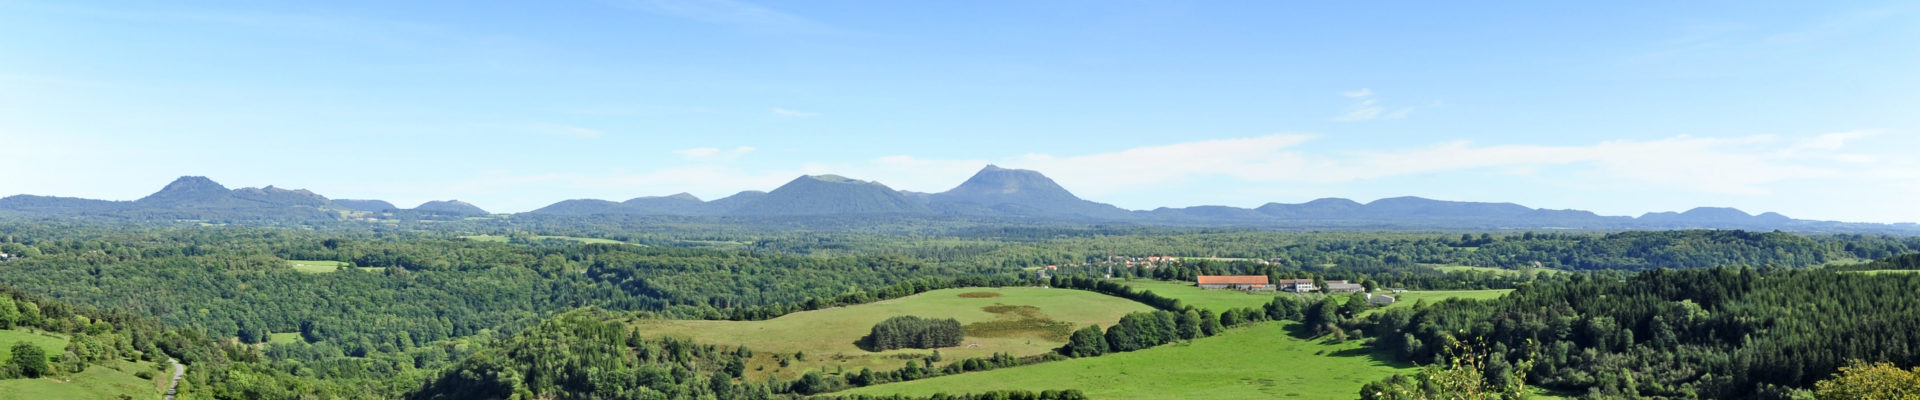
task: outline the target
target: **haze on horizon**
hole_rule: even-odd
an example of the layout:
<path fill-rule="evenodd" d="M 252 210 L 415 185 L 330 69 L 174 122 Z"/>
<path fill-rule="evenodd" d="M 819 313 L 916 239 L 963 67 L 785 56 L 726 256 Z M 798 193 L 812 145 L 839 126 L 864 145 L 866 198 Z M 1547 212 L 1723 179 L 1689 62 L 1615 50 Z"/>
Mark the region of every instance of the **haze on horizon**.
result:
<path fill-rule="evenodd" d="M 950 189 L 986 164 L 1037 170 L 1084 198 L 1132 209 L 1218 204 L 1245 207 L 1334 196 L 1363 200 L 1408 195 L 1626 215 L 1720 205 L 1807 219 L 1876 222 L 1920 222 L 1910 203 L 1920 197 L 1920 62 L 1920 6 L 1895 0 L 1839 3 L 1711 2 L 1628 4 L 1412 4 L 1366 7 L 1341 4 L 1047 2 L 844 4 L 715 0 L 640 0 L 486 4 L 338 2 L 301 4 L 0 1 L 0 170 L 0 195 L 31 194 L 126 200 L 142 197 L 181 175 L 203 175 L 226 185 L 303 188 L 335 198 L 382 198 L 405 206 L 456 197 L 496 212 L 520 212 L 572 198 L 620 199 L 687 192 L 709 200 L 744 190 L 769 190 L 802 174 L 835 174 L 925 193 Z"/>

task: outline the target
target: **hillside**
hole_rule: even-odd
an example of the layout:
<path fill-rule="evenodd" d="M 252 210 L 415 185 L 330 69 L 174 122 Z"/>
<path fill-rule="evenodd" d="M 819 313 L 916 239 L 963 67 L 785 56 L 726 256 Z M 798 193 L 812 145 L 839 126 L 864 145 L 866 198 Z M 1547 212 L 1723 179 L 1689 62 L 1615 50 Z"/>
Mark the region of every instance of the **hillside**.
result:
<path fill-rule="evenodd" d="M 988 165 L 953 189 L 938 193 L 900 192 L 880 183 L 830 175 L 802 176 L 770 192 L 748 190 L 708 202 L 686 193 L 623 200 L 575 199 L 558 202 L 521 214 L 533 221 L 543 217 L 560 218 L 560 223 L 577 223 L 582 216 L 616 216 L 641 219 L 661 216 L 699 218 L 712 222 L 750 226 L 803 226 L 813 229 L 844 229 L 873 223 L 849 224 L 844 217 L 941 224 L 957 220 L 994 223 L 1125 224 L 1197 227 L 1231 227 L 1285 229 L 1432 230 L 1523 230 L 1556 229 L 1605 230 L 1662 229 L 1713 229 L 1774 230 L 1822 233 L 1876 233 L 1920 235 L 1920 224 L 1886 224 L 1801 220 L 1770 212 L 1755 215 L 1733 208 L 1702 207 L 1680 212 L 1650 212 L 1638 217 L 1598 215 L 1584 210 L 1537 209 L 1513 203 L 1451 201 L 1409 196 L 1385 198 L 1365 203 L 1339 198 L 1324 198 L 1297 204 L 1269 203 L 1253 208 L 1212 205 L 1132 211 L 1080 198 L 1039 172 Z M 398 209 L 380 200 L 331 200 L 317 193 L 273 187 L 230 189 L 205 177 L 182 177 L 151 195 L 132 201 L 111 201 L 21 194 L 0 199 L 0 216 L 77 216 L 163 220 L 216 220 L 227 223 L 295 221 L 311 223 L 341 220 L 349 212 L 376 212 L 395 219 L 437 219 L 492 215 L 487 211 L 461 201 L 436 201 L 411 209 Z"/>
<path fill-rule="evenodd" d="M 900 215 L 929 215 L 933 213 L 929 207 L 877 182 L 857 180 L 834 175 L 811 175 L 798 178 L 758 198 L 748 200 L 730 212 L 739 215 Z"/>
<path fill-rule="evenodd" d="M 412 211 L 449 215 L 466 216 L 482 216 L 489 215 L 490 213 L 472 204 L 456 200 L 448 200 L 444 201 L 430 201 L 422 204 L 410 210 Z"/>
<path fill-rule="evenodd" d="M 1049 178 L 1036 171 L 1019 169 L 1009 169 L 988 165 L 960 185 L 948 191 L 927 195 L 928 202 L 937 208 L 961 214 L 1006 215 L 1063 219 L 1123 219 L 1129 216 L 1127 211 L 1111 205 L 1084 200 L 1071 193 Z"/>

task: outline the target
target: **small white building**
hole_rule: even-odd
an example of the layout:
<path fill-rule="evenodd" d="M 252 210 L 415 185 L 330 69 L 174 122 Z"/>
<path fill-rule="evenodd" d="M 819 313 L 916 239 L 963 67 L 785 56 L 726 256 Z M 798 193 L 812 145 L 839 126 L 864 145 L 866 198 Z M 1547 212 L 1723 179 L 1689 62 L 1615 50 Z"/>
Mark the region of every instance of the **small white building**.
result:
<path fill-rule="evenodd" d="M 1369 304 L 1378 305 L 1390 305 L 1397 301 L 1394 297 L 1385 295 L 1374 295 L 1369 292 L 1367 300 Z"/>
<path fill-rule="evenodd" d="M 1365 291 L 1364 286 L 1360 284 L 1350 283 L 1344 280 L 1335 280 L 1333 281 L 1326 281 L 1326 285 L 1325 292 L 1330 293 L 1357 293 Z"/>
<path fill-rule="evenodd" d="M 1283 291 L 1301 293 L 1311 292 L 1316 290 L 1312 279 L 1283 279 L 1276 282 L 1276 286 Z"/>

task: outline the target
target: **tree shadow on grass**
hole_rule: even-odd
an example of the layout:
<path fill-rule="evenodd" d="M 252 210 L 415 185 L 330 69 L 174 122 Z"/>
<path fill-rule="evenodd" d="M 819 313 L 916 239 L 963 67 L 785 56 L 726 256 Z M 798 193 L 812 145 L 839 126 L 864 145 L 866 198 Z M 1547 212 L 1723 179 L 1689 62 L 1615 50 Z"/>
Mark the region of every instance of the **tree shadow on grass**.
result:
<path fill-rule="evenodd" d="M 1361 357 L 1367 358 L 1371 363 L 1397 368 L 1409 368 L 1418 366 L 1412 363 L 1398 359 L 1391 350 L 1379 348 L 1370 343 L 1358 347 L 1327 353 L 1323 356 L 1348 358 Z M 1294 323 L 1286 327 L 1289 335 L 1295 338 L 1323 345 L 1331 345 L 1336 343 L 1330 335 L 1316 335 L 1312 328 L 1303 323 Z"/>

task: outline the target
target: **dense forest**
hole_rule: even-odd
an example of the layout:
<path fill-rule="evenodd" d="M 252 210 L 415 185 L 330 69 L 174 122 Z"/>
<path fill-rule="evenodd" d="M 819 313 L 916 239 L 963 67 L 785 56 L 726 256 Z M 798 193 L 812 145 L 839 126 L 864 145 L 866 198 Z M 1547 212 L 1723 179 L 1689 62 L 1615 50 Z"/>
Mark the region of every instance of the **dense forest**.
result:
<path fill-rule="evenodd" d="M 1732 398 L 1790 398 L 1796 388 L 1807 388 L 1852 361 L 1920 363 L 1920 303 L 1912 302 L 1911 293 L 1920 292 L 1920 274 L 1873 275 L 1825 270 L 1758 270 L 1741 266 L 1705 269 L 1650 271 L 1625 278 L 1576 276 L 1571 282 L 1524 286 L 1499 300 L 1480 302 L 1448 302 L 1375 314 L 1355 326 L 1375 338 L 1377 345 L 1413 361 L 1439 363 L 1454 355 L 1448 348 L 1459 343 L 1490 350 L 1489 375 L 1503 374 L 1523 362 L 1533 365 L 1526 377 L 1542 386 L 1605 397 Z"/>

